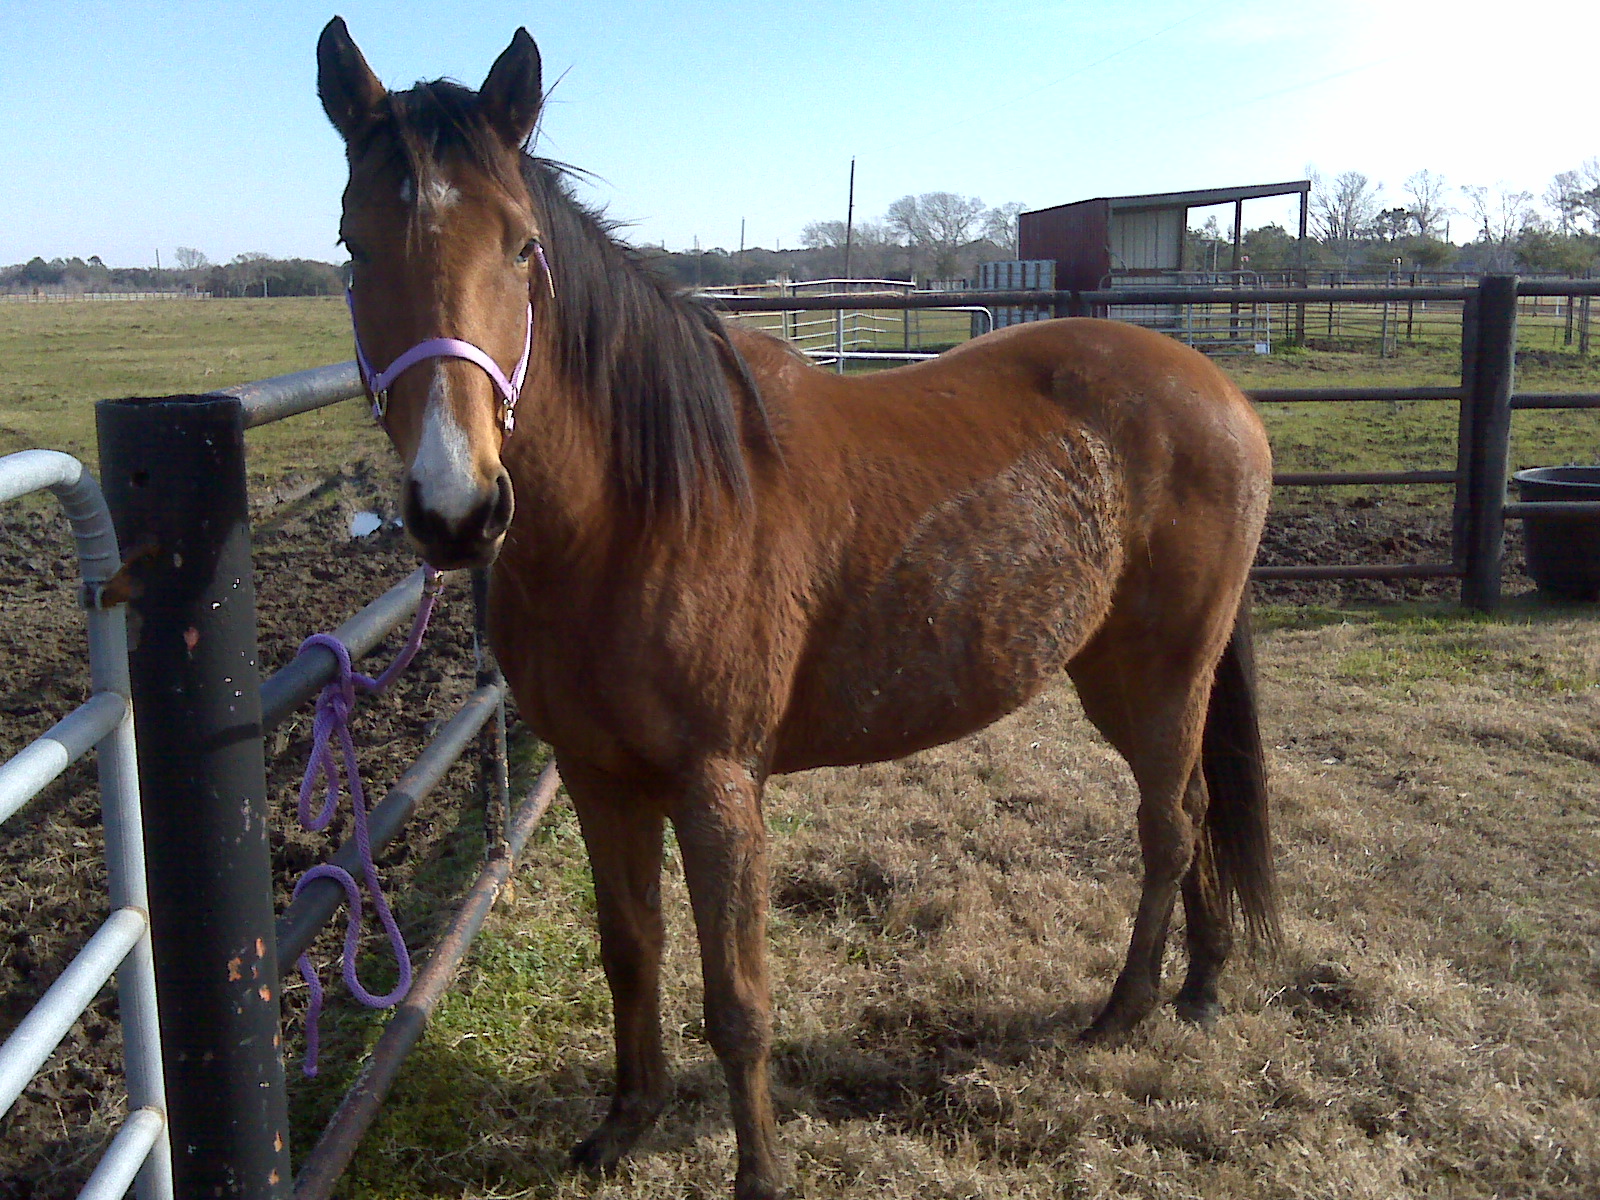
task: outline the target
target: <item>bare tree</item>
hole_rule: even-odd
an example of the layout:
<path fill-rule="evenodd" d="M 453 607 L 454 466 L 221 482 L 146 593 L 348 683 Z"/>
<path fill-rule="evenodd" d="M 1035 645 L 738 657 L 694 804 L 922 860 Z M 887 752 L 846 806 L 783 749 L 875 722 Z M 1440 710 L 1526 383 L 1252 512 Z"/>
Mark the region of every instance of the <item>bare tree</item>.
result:
<path fill-rule="evenodd" d="M 1600 233 L 1600 158 L 1591 158 L 1574 170 L 1557 173 L 1545 194 L 1545 201 L 1556 211 L 1558 231 L 1563 234 L 1586 232 Z"/>
<path fill-rule="evenodd" d="M 1022 202 L 1013 201 L 991 208 L 985 213 L 982 224 L 982 236 L 1002 248 L 1015 259 L 1019 253 L 1018 219 L 1025 206 Z"/>
<path fill-rule="evenodd" d="M 1378 194 L 1382 185 L 1373 184 L 1365 174 L 1357 171 L 1344 171 L 1330 184 L 1314 169 L 1310 174 L 1312 186 L 1310 212 L 1314 236 L 1326 246 L 1340 254 L 1348 256 L 1356 242 L 1370 235 L 1378 209 Z"/>
<path fill-rule="evenodd" d="M 885 222 L 891 233 L 901 238 L 912 251 L 913 269 L 919 252 L 931 256 L 935 275 L 953 275 L 959 266 L 959 251 L 971 241 L 985 210 L 982 201 L 976 197 L 964 197 L 948 192 L 931 192 L 915 196 L 907 195 L 892 203 L 886 213 Z"/>
<path fill-rule="evenodd" d="M 178 268 L 182 270 L 193 270 L 203 268 L 211 265 L 207 256 L 202 252 L 191 247 L 180 246 L 175 249 L 174 258 Z"/>
<path fill-rule="evenodd" d="M 1496 270 L 1507 270 L 1515 263 L 1516 242 L 1535 217 L 1532 193 L 1525 191 L 1510 192 L 1502 182 L 1492 189 L 1479 185 L 1464 186 L 1461 190 L 1468 199 L 1473 219 L 1479 224 L 1478 239 L 1489 249 L 1487 265 Z"/>
<path fill-rule="evenodd" d="M 803 227 L 801 235 L 801 244 L 808 249 L 830 249 L 843 246 L 846 239 L 846 222 L 838 220 L 824 220 L 809 223 Z"/>
<path fill-rule="evenodd" d="M 1454 211 L 1446 201 L 1450 190 L 1444 177 L 1425 169 L 1408 176 L 1404 185 L 1410 203 L 1407 210 L 1419 237 L 1435 240 L 1441 236 L 1445 219 Z"/>
<path fill-rule="evenodd" d="M 242 293 L 248 295 L 251 285 L 260 284 L 262 297 L 267 296 L 269 291 L 268 275 L 272 256 L 260 251 L 238 253 L 231 261 L 234 270 L 229 273 L 235 277 L 241 288 Z"/>

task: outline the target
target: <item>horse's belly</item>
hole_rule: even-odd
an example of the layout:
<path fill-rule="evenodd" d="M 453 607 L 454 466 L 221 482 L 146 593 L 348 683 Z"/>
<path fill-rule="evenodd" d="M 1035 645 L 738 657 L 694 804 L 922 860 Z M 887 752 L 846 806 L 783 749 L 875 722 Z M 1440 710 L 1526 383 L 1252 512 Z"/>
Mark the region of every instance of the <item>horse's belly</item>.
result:
<path fill-rule="evenodd" d="M 1010 470 L 928 512 L 887 570 L 860 596 L 846 596 L 841 616 L 815 632 L 779 734 L 775 769 L 782 771 L 895 758 L 966 734 L 1021 706 L 1059 673 L 1093 633 L 1106 613 L 1121 565 L 1120 496 L 1096 449 L 1082 440 L 1032 454 Z"/>

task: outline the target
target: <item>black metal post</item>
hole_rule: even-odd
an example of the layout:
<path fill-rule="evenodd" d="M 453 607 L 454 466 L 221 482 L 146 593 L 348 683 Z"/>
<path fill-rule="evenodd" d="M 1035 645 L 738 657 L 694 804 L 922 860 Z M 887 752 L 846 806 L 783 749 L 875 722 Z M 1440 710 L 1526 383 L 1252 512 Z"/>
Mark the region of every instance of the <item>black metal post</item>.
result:
<path fill-rule="evenodd" d="M 102 482 L 122 546 L 135 574 L 131 676 L 147 846 L 147 866 L 176 1189 L 178 1196 L 277 1200 L 288 1195 L 290 1173 L 264 768 L 255 611 L 244 462 L 244 420 L 235 398 L 172 397 L 155 400 L 107 400 L 97 406 Z"/>
<path fill-rule="evenodd" d="M 1491 275 L 1482 278 L 1478 292 L 1478 320 L 1473 372 L 1467 403 L 1472 407 L 1470 449 L 1467 479 L 1470 512 L 1467 527 L 1465 574 L 1463 578 L 1462 604 L 1485 612 L 1493 610 L 1499 601 L 1504 538 L 1504 509 L 1509 446 L 1510 400 L 1514 382 L 1516 332 L 1517 276 Z"/>
<path fill-rule="evenodd" d="M 1479 321 L 1478 316 L 1478 296 L 1475 291 L 1463 300 L 1460 354 L 1461 399 L 1458 412 L 1457 481 L 1454 493 L 1452 521 L 1452 560 L 1465 574 L 1472 507 L 1471 481 L 1470 476 L 1472 453 L 1472 383 L 1475 371 Z"/>

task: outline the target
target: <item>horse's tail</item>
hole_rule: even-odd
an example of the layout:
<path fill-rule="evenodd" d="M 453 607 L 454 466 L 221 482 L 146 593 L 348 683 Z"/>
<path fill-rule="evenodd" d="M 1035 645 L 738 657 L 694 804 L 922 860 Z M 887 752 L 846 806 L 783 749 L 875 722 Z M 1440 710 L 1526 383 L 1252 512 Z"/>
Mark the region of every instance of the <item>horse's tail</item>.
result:
<path fill-rule="evenodd" d="M 1201 765 L 1210 800 L 1204 828 L 1217 895 L 1224 905 L 1237 905 L 1251 947 L 1273 947 L 1280 939 L 1277 890 L 1273 865 L 1264 756 L 1258 721 L 1256 676 L 1250 613 L 1250 594 L 1247 588 L 1240 605 L 1232 635 L 1217 666 L 1203 735 Z"/>

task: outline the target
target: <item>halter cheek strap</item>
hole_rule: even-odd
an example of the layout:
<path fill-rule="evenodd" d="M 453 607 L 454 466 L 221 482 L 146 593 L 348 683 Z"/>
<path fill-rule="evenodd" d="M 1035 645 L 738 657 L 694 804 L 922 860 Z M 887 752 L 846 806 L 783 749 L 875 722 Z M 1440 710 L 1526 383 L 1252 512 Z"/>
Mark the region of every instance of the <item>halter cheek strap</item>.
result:
<path fill-rule="evenodd" d="M 407 349 L 382 372 L 376 372 L 365 354 L 357 331 L 355 335 L 356 357 L 363 382 L 372 396 L 374 417 L 380 421 L 385 417 L 389 387 L 406 369 L 426 359 L 445 357 L 460 358 L 478 365 L 491 379 L 501 396 L 501 424 L 508 435 L 514 430 L 514 412 L 524 380 L 530 356 L 533 314 L 531 302 L 527 305 L 524 344 L 521 357 L 509 379 L 492 357 L 476 345 L 459 339 L 442 337 L 425 340 Z M 352 290 L 347 287 L 346 296 L 354 331 L 355 321 Z M 540 247 L 539 256 L 542 265 L 545 257 Z"/>

